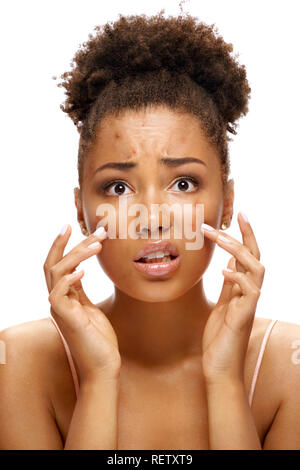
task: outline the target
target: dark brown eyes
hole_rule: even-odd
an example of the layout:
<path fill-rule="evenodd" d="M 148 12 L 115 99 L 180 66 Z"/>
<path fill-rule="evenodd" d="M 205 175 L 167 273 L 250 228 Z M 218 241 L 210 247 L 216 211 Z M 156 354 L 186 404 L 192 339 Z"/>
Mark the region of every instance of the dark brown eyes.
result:
<path fill-rule="evenodd" d="M 110 196 L 121 196 L 126 194 L 126 188 L 130 190 L 128 185 L 124 182 L 120 180 L 112 181 L 101 186 L 100 189 L 103 194 Z M 180 177 L 173 183 L 171 187 L 178 185 L 177 188 L 179 190 L 174 192 L 192 192 L 198 189 L 200 182 L 196 178 L 188 176 L 190 177 Z M 191 189 L 191 184 L 194 186 Z"/>

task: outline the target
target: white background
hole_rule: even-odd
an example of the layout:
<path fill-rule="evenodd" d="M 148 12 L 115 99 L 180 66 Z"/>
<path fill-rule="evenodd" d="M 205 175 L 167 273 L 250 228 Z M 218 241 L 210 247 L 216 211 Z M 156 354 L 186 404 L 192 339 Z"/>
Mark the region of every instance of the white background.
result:
<path fill-rule="evenodd" d="M 1 249 L 1 295 L 0 328 L 49 316 L 48 294 L 43 271 L 43 264 L 53 240 L 65 222 L 71 224 L 73 230 L 67 252 L 83 239 L 77 221 L 72 189 L 77 185 L 77 150 L 79 134 L 71 120 L 58 106 L 65 100 L 64 90 L 51 78 L 71 69 L 70 63 L 80 44 L 86 41 L 96 25 L 116 20 L 119 14 L 155 14 L 165 7 L 165 15 L 179 15 L 179 0 L 126 1 L 112 0 L 108 2 L 90 0 L 12 1 L 1 2 L 0 22 L 1 48 Z M 227 232 L 241 241 L 241 236 L 236 218 L 238 210 L 243 210 L 248 216 L 258 241 L 266 271 L 263 287 L 257 310 L 257 316 L 300 323 L 299 294 L 299 210 L 299 111 L 300 107 L 299 86 L 299 1 L 192 0 L 183 5 L 184 9 L 208 24 L 215 24 L 225 41 L 233 43 L 235 53 L 239 53 L 239 61 L 246 66 L 248 79 L 252 90 L 248 114 L 239 121 L 238 133 L 230 144 L 232 176 L 235 181 L 235 210 L 233 222 Z M 83 281 L 86 292 L 96 304 L 113 293 L 113 286 L 94 257 L 80 264 L 86 271 Z M 204 276 L 206 292 L 210 300 L 217 301 L 223 280 L 221 270 L 230 257 L 217 246 L 211 264 Z"/>

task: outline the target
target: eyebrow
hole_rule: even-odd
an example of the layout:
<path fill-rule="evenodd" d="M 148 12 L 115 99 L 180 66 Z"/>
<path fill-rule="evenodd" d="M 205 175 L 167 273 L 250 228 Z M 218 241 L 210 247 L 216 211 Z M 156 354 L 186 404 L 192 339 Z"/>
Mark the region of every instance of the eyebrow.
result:
<path fill-rule="evenodd" d="M 189 163 L 196 163 L 207 166 L 205 162 L 200 159 L 193 157 L 182 157 L 178 158 L 166 157 L 161 159 L 160 160 L 160 164 L 166 167 L 177 167 Z M 97 168 L 94 174 L 107 168 L 111 168 L 116 169 L 123 171 L 129 171 L 130 169 L 138 167 L 138 162 L 109 162 Z"/>

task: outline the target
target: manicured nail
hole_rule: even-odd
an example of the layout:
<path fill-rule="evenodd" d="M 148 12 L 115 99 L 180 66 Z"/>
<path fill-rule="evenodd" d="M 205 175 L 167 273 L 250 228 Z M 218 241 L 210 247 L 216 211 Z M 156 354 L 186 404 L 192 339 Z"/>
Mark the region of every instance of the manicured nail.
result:
<path fill-rule="evenodd" d="M 201 227 L 204 229 L 208 230 L 209 231 L 215 231 L 215 229 L 209 225 L 204 223 L 203 223 Z"/>
<path fill-rule="evenodd" d="M 217 241 L 218 240 L 220 240 L 224 242 L 229 243 L 230 241 L 230 240 L 226 238 L 221 235 L 218 235 Z"/>
<path fill-rule="evenodd" d="M 93 249 L 97 247 L 99 247 L 100 243 L 99 242 L 95 242 L 89 245 L 88 246 L 89 249 Z"/>
<path fill-rule="evenodd" d="M 244 212 L 240 212 L 243 218 L 246 222 L 249 222 L 248 218 Z"/>
<path fill-rule="evenodd" d="M 99 226 L 95 231 L 93 235 L 95 235 L 95 236 L 103 238 L 103 236 L 107 234 L 107 233 L 104 227 L 103 226 Z"/>
<path fill-rule="evenodd" d="M 68 227 L 68 224 L 66 224 L 61 228 L 60 235 L 64 235 Z"/>

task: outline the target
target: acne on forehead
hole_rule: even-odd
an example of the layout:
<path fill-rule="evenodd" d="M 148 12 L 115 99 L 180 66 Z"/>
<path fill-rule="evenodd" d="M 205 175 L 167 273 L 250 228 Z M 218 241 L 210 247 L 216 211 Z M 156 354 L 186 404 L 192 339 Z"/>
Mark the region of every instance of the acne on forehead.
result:
<path fill-rule="evenodd" d="M 122 140 L 121 139 L 122 137 L 120 132 L 116 131 L 114 134 L 114 137 L 116 141 Z M 137 152 L 135 148 L 131 148 L 130 150 L 130 154 L 135 155 Z M 130 157 L 131 156 L 127 157 L 130 158 Z"/>
<path fill-rule="evenodd" d="M 138 130 L 149 126 L 154 128 L 157 127 L 167 128 L 171 125 L 171 130 L 163 144 L 163 149 L 153 149 L 153 151 L 165 155 L 178 154 L 178 144 L 192 146 L 191 152 L 194 148 L 213 156 L 207 160 L 216 160 L 213 162 L 208 161 L 208 163 L 213 163 L 214 168 L 221 163 L 217 150 L 210 143 L 206 137 L 198 118 L 189 114 L 177 113 L 165 109 L 157 111 L 148 111 L 146 115 L 142 111 L 142 115 L 134 111 L 130 111 L 120 116 L 112 116 L 104 118 L 100 124 L 97 134 L 97 144 L 99 152 L 94 153 L 94 156 L 101 154 L 101 148 L 104 154 L 111 153 L 113 148 L 117 155 L 123 160 L 130 159 L 138 154 L 139 144 L 139 139 L 136 144 L 134 140 L 135 135 L 133 133 L 133 139 L 130 131 L 132 128 Z M 144 143 L 147 143 L 147 134 L 142 134 Z M 151 143 L 150 148 L 156 142 L 150 134 Z M 97 157 L 92 160 L 100 160 Z M 98 163 L 94 162 L 95 166 Z M 127 131 L 128 127 L 129 133 Z"/>
<path fill-rule="evenodd" d="M 132 134 L 135 138 L 136 132 L 139 136 L 139 130 L 146 129 L 146 134 L 142 133 L 141 136 L 145 136 L 147 139 L 147 132 L 149 133 L 149 137 L 153 137 L 152 131 L 154 132 L 154 136 L 160 129 L 162 132 L 169 131 L 165 133 L 167 139 L 181 143 L 186 143 L 188 135 L 195 132 L 198 133 L 200 129 L 192 117 L 194 122 L 183 122 L 179 119 L 172 120 L 167 122 L 166 119 L 156 119 L 152 120 L 150 116 L 149 119 L 141 119 L 134 116 L 123 116 L 107 122 L 99 127 L 97 140 L 98 142 L 106 140 L 110 141 L 114 140 L 116 142 L 123 140 L 128 146 L 128 140 L 130 140 Z"/>

